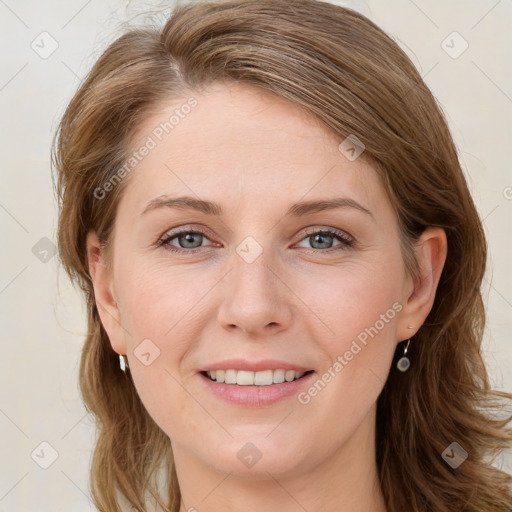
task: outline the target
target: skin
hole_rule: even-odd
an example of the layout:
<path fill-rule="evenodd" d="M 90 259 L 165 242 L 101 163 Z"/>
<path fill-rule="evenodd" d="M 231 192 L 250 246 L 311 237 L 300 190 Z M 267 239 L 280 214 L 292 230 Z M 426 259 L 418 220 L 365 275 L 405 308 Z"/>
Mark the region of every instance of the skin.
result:
<path fill-rule="evenodd" d="M 181 510 L 258 512 L 262 510 L 343 512 L 386 511 L 378 481 L 374 446 L 376 402 L 386 380 L 397 343 L 412 337 L 430 312 L 446 254 L 446 237 L 442 229 L 427 228 L 416 248 L 421 277 L 415 281 L 407 274 L 400 249 L 397 220 L 378 175 L 363 155 L 351 162 L 337 148 L 343 139 L 288 102 L 247 85 L 218 83 L 201 92 L 192 92 L 199 104 L 138 165 L 131 175 L 116 215 L 111 266 L 106 263 L 94 231 L 87 236 L 90 270 L 101 318 L 115 352 L 126 354 L 135 386 L 150 415 L 171 439 L 182 496 Z M 320 377 L 367 327 L 371 326 L 396 303 L 402 307 L 351 361 L 306 405 L 294 395 L 266 408 L 233 406 L 207 391 L 197 371 L 209 363 L 237 357 L 253 361 L 274 358 L 314 369 Z M 141 215 L 149 201 L 164 194 L 174 197 L 187 195 L 221 204 L 224 213 L 221 218 L 186 209 L 158 208 Z M 298 201 L 334 198 L 347 196 L 369 210 L 372 215 L 351 207 L 327 210 L 296 218 L 284 216 L 288 208 Z M 142 122 L 136 135 L 134 149 L 189 96 L 162 103 Z M 191 252 L 182 236 L 168 243 L 184 251 L 177 255 L 156 243 L 176 227 L 203 228 L 208 234 L 191 239 L 201 249 Z M 335 238 L 326 238 L 327 248 L 304 230 L 336 229 L 349 235 L 354 243 L 349 246 Z M 251 235 L 263 250 L 260 256 L 250 264 L 236 252 L 238 245 Z M 146 367 L 133 353 L 145 338 L 159 348 L 161 354 Z M 249 441 L 256 446 L 262 457 L 251 469 L 242 464 L 236 454 Z"/>

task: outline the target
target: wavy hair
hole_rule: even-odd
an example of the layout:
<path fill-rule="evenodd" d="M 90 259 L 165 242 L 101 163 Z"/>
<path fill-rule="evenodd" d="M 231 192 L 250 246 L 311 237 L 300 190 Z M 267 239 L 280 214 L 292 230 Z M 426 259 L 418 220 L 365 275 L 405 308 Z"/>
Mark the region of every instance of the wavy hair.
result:
<path fill-rule="evenodd" d="M 87 262 L 86 234 L 93 229 L 106 249 L 110 245 L 117 206 L 128 179 L 124 179 L 101 201 L 94 192 L 115 175 L 128 159 L 135 127 L 158 103 L 217 81 L 237 82 L 265 89 L 314 115 L 339 136 L 355 135 L 365 144 L 365 155 L 380 174 L 398 218 L 405 267 L 414 274 L 413 244 L 427 226 L 439 226 L 447 232 L 448 254 L 431 312 L 411 343 L 414 369 L 402 375 L 393 365 L 377 404 L 377 465 L 388 512 L 511 512 L 511 477 L 490 462 L 511 445 L 512 433 L 508 427 L 512 395 L 491 389 L 481 352 L 485 314 L 481 291 L 487 251 L 483 228 L 462 171 L 457 152 L 442 111 L 409 58 L 389 36 L 366 17 L 350 9 L 315 0 L 230 0 L 177 6 L 163 27 L 132 28 L 105 49 L 68 105 L 56 132 L 51 154 L 59 206 L 58 244 L 63 267 L 84 293 L 88 315 L 88 329 L 81 358 L 80 383 L 84 404 L 97 418 L 97 438 L 91 469 L 91 492 L 99 511 L 120 512 L 122 500 L 143 512 L 151 500 L 168 512 L 178 512 L 180 493 L 169 440 L 150 417 L 139 398 L 130 376 L 119 371 L 118 361 L 100 321 Z M 455 470 L 444 461 L 441 454 L 454 440 L 468 452 L 468 458 Z M 158 485 L 158 475 L 165 484 L 162 490 Z"/>

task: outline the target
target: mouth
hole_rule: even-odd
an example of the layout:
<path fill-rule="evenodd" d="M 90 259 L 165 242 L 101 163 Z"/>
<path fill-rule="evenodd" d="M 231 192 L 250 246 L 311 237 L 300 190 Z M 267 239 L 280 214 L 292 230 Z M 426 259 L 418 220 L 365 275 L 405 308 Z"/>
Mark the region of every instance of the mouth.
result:
<path fill-rule="evenodd" d="M 213 370 L 199 372 L 206 378 L 213 382 L 221 384 L 229 384 L 237 386 L 270 386 L 276 384 L 282 384 L 286 382 L 292 382 L 302 379 L 313 372 L 315 370 L 309 370 L 304 372 L 292 370 L 278 369 L 271 369 L 259 371 L 253 371 L 230 369 L 224 370 Z"/>

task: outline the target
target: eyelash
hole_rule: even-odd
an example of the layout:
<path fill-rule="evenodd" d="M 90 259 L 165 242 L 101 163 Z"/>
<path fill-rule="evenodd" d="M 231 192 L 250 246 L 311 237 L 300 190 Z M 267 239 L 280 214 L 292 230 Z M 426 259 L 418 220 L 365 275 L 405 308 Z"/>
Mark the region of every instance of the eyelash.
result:
<path fill-rule="evenodd" d="M 328 253 L 346 249 L 354 246 L 354 241 L 352 237 L 341 231 L 329 229 L 315 229 L 306 231 L 305 236 L 300 241 L 300 242 L 315 234 L 319 234 L 331 236 L 341 242 L 338 246 L 332 247 L 324 250 L 320 249 L 306 248 L 309 252 L 328 252 Z M 161 247 L 174 253 L 195 253 L 205 247 L 199 247 L 191 249 L 181 248 L 170 245 L 171 241 L 183 234 L 200 234 L 209 239 L 207 233 L 200 229 L 184 229 L 168 234 L 157 241 L 157 246 Z"/>

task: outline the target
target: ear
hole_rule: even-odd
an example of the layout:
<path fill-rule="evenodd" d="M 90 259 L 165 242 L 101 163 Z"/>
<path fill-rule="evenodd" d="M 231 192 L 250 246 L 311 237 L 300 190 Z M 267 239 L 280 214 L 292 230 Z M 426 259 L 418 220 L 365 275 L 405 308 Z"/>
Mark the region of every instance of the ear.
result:
<path fill-rule="evenodd" d="M 87 236 L 87 252 L 89 273 L 92 279 L 96 304 L 102 324 L 109 338 L 113 350 L 119 354 L 126 354 L 125 332 L 121 323 L 121 319 L 119 307 L 115 298 L 115 294 L 113 286 L 113 277 L 105 263 L 105 257 L 97 236 L 95 232 L 89 232 Z"/>
<path fill-rule="evenodd" d="M 419 276 L 413 283 L 412 279 L 408 280 L 404 296 L 403 306 L 397 331 L 398 341 L 406 340 L 414 336 L 426 319 L 432 308 L 441 274 L 446 260 L 447 250 L 447 241 L 445 231 L 441 228 L 429 227 L 422 234 L 415 247 L 415 254 L 419 269 Z"/>

